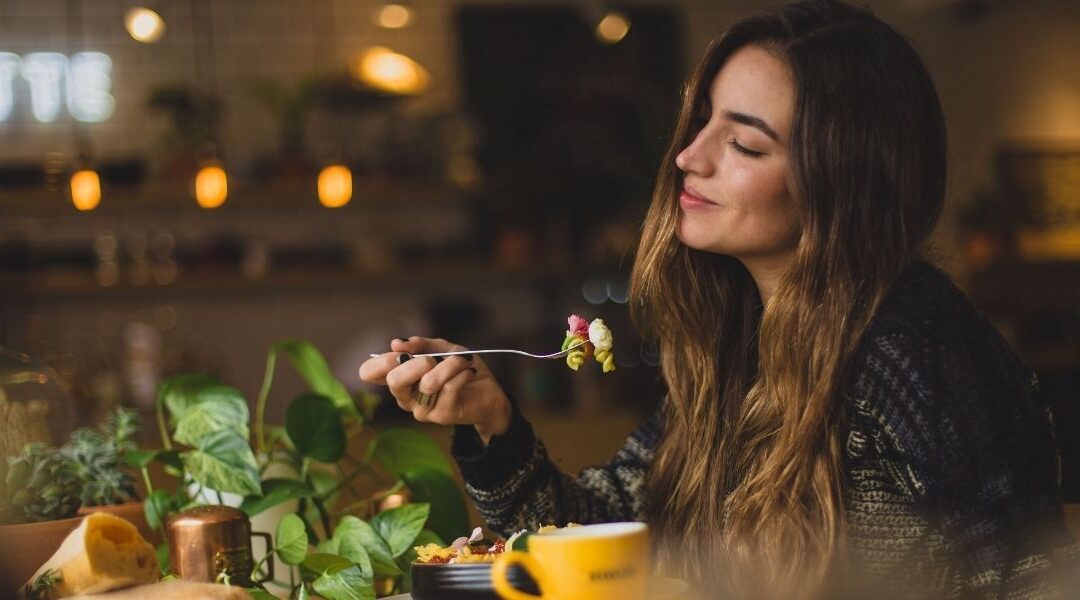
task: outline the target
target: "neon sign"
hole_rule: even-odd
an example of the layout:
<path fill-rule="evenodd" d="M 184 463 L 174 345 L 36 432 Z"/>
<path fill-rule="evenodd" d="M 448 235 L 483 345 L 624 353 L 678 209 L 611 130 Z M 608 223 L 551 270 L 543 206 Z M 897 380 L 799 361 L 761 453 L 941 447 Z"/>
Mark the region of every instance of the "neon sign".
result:
<path fill-rule="evenodd" d="M 111 82 L 112 61 L 106 54 L 99 52 L 82 52 L 74 54 L 69 58 L 60 53 L 50 52 L 29 53 L 23 57 L 7 52 L 0 52 L 0 122 L 7 121 L 14 111 L 16 82 L 19 76 L 28 84 L 31 109 L 34 118 L 40 122 L 48 123 L 56 121 L 66 104 L 70 116 L 80 122 L 103 122 L 111 116 L 115 107 L 115 100 L 111 94 Z"/>

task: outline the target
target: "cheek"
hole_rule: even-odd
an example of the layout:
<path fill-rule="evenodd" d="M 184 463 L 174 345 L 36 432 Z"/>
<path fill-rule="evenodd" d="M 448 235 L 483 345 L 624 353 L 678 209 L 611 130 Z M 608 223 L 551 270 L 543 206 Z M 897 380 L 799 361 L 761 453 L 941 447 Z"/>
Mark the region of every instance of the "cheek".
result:
<path fill-rule="evenodd" d="M 787 184 L 786 171 L 780 167 L 766 170 L 745 168 L 732 174 L 730 184 L 738 189 L 732 189 L 733 196 L 740 199 L 739 208 L 747 228 L 746 232 L 764 246 L 788 246 L 796 239 L 799 228 L 799 216 L 797 206 L 791 195 Z"/>

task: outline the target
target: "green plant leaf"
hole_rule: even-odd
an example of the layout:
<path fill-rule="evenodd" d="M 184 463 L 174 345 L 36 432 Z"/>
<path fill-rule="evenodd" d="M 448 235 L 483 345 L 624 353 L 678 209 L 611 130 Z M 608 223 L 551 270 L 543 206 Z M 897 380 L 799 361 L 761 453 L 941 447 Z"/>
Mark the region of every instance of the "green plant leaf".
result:
<path fill-rule="evenodd" d="M 178 418 L 173 436 L 175 440 L 186 445 L 198 447 L 203 439 L 221 430 L 233 430 L 246 439 L 249 435 L 248 427 L 249 413 L 246 401 L 238 390 L 228 386 L 218 385 L 200 389 L 195 403 L 187 406 L 186 411 L 182 417 Z"/>
<path fill-rule="evenodd" d="M 421 546 L 428 544 L 436 544 L 440 546 L 446 546 L 447 544 L 442 538 L 429 529 L 423 529 L 417 536 L 408 550 L 396 559 L 396 564 L 403 573 L 400 582 L 400 592 L 407 593 L 411 591 L 411 571 L 410 566 L 416 560 L 418 556 L 415 548 Z"/>
<path fill-rule="evenodd" d="M 528 549 L 529 538 L 535 534 L 532 532 L 526 532 L 516 538 L 510 548 L 506 548 L 507 551 L 516 550 L 527 551 Z"/>
<path fill-rule="evenodd" d="M 289 565 L 297 565 L 304 561 L 307 554 L 308 539 L 303 522 L 296 514 L 288 514 L 279 521 L 275 536 L 275 551 L 282 560 Z"/>
<path fill-rule="evenodd" d="M 302 482 L 293 479 L 273 478 L 262 481 L 262 495 L 254 495 L 245 497 L 239 508 L 250 517 L 254 516 L 268 509 L 288 501 L 313 495 L 314 491 Z"/>
<path fill-rule="evenodd" d="M 186 413 L 189 406 L 197 402 L 198 393 L 205 388 L 222 384 L 217 378 L 206 374 L 196 373 L 178 375 L 165 380 L 158 387 L 158 397 L 165 405 L 174 423 Z"/>
<path fill-rule="evenodd" d="M 296 600 L 309 600 L 309 594 L 307 586 L 304 584 L 302 582 L 297 593 Z"/>
<path fill-rule="evenodd" d="M 167 491 L 161 489 L 157 489 L 145 497 L 144 504 L 144 515 L 150 528 L 156 530 L 161 530 L 166 518 L 172 507 L 172 498 Z"/>
<path fill-rule="evenodd" d="M 326 573 L 326 571 L 335 566 L 346 565 L 344 566 L 352 565 L 352 562 L 338 555 L 326 553 L 312 553 L 307 556 L 301 564 L 301 575 L 305 581 L 311 581 Z"/>
<path fill-rule="evenodd" d="M 430 512 L 430 506 L 425 503 L 409 503 L 397 508 L 381 512 L 375 515 L 371 521 L 371 525 L 387 544 L 393 557 L 398 557 L 410 548 L 427 520 Z"/>
<path fill-rule="evenodd" d="M 376 461 L 391 474 L 397 477 L 408 471 L 425 468 L 443 472 L 451 476 L 453 471 L 445 455 L 429 436 L 416 430 L 401 428 L 393 428 L 380 433 L 374 442 L 373 456 Z"/>
<path fill-rule="evenodd" d="M 368 552 L 358 540 L 354 538 L 341 538 L 339 543 L 338 554 L 343 557 L 351 561 L 359 567 L 363 575 L 367 580 L 371 581 L 373 577 L 373 568 Z"/>
<path fill-rule="evenodd" d="M 154 459 L 157 453 L 157 450 L 130 450 L 123 453 L 123 461 L 128 466 L 136 469 L 140 469 L 150 464 Z"/>
<path fill-rule="evenodd" d="M 318 553 L 332 554 L 336 555 L 340 553 L 338 551 L 340 544 L 340 539 L 331 538 L 322 541 L 315 547 Z"/>
<path fill-rule="evenodd" d="M 316 592 L 328 600 L 375 600 L 374 588 L 370 577 L 365 578 L 360 567 L 354 564 L 343 567 L 333 567 L 313 582 L 313 586 Z"/>
<path fill-rule="evenodd" d="M 417 502 L 427 502 L 431 505 L 430 516 L 426 526 L 445 539 L 453 539 L 471 530 L 469 517 L 464 497 L 454 478 L 444 472 L 425 468 L 420 468 L 404 472 L 400 476 L 412 492 L 412 501 Z"/>
<path fill-rule="evenodd" d="M 313 391 L 330 399 L 338 409 L 358 419 L 362 418 L 357 410 L 352 398 L 345 386 L 333 375 L 329 366 L 323 355 L 315 346 L 308 342 L 300 340 L 286 340 L 276 343 L 274 347 L 279 353 L 284 354 Z"/>
<path fill-rule="evenodd" d="M 327 397 L 314 394 L 304 394 L 294 399 L 287 410 L 286 419 L 286 429 L 297 451 L 303 456 L 324 462 L 335 462 L 344 455 L 346 447 L 346 436 L 341 414 Z"/>
<path fill-rule="evenodd" d="M 180 452 L 177 450 L 161 450 L 156 453 L 154 460 L 164 465 L 167 471 L 171 468 L 181 472 L 183 468 L 182 462 L 179 456 Z"/>
<path fill-rule="evenodd" d="M 168 543 L 159 544 L 155 549 L 155 553 L 159 568 L 159 571 L 164 575 L 170 572 L 170 552 Z"/>
<path fill-rule="evenodd" d="M 374 576 L 379 577 L 389 577 L 401 575 L 402 571 L 394 561 L 389 545 L 374 529 L 369 523 L 349 514 L 341 519 L 334 531 L 334 538 L 341 541 L 339 554 L 348 557 L 347 549 L 357 544 L 363 547 L 369 557 Z"/>
<path fill-rule="evenodd" d="M 253 495 L 261 493 L 258 471 L 255 459 L 247 440 L 233 430 L 221 430 L 200 441 L 201 445 L 197 449 L 181 453 L 181 460 L 185 468 L 195 481 L 207 488 L 244 495 Z"/>
<path fill-rule="evenodd" d="M 277 597 L 264 590 L 260 588 L 246 588 L 247 593 L 255 600 L 278 600 Z"/>

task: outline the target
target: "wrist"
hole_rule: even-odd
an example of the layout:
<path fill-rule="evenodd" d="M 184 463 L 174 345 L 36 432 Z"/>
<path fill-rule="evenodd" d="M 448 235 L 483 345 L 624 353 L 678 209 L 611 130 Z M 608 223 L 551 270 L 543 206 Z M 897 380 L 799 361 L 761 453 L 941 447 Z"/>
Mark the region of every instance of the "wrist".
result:
<path fill-rule="evenodd" d="M 489 412 L 489 418 L 483 422 L 474 424 L 475 429 L 485 446 L 489 443 L 491 437 L 504 434 L 509 428 L 512 414 L 512 410 L 509 401 L 503 397 L 501 402 L 496 403 L 495 407 Z"/>

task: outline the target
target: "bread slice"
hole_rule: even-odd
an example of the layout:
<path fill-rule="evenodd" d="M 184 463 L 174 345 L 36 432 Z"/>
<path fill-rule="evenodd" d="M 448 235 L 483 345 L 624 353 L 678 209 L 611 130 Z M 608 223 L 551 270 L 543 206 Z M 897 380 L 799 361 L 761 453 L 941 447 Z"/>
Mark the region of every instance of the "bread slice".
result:
<path fill-rule="evenodd" d="M 48 598 L 62 598 L 70 596 L 103 592 L 138 584 L 154 582 L 160 579 L 155 550 L 139 533 L 135 526 L 125 519 L 106 513 L 94 513 L 84 518 L 81 524 L 67 536 L 53 556 L 35 572 L 27 584 L 31 584 L 49 569 L 60 575 L 60 580 L 51 587 Z"/>

